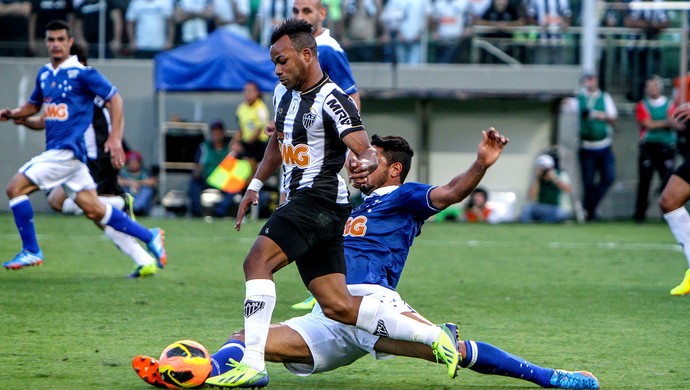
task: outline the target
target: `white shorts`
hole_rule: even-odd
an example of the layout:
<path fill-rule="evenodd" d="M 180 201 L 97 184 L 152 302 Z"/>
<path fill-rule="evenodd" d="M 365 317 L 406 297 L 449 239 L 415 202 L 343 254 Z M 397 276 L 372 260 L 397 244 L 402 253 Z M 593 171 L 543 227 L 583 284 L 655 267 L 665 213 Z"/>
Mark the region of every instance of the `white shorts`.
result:
<path fill-rule="evenodd" d="M 352 363 L 365 355 L 370 354 L 377 359 L 389 359 L 393 355 L 379 354 L 373 348 L 379 337 L 350 325 L 346 325 L 327 318 L 323 313 L 320 307 L 317 303 L 310 313 L 300 317 L 291 318 L 283 323 L 300 334 L 305 341 L 312 354 L 314 362 L 313 364 L 289 363 L 284 364 L 287 369 L 298 376 L 306 376 L 316 373 L 326 372 Z M 361 284 L 347 286 L 353 296 L 361 296 L 372 295 L 378 298 L 390 309 L 399 312 L 415 312 L 412 308 L 404 302 L 397 292 L 378 285 Z"/>
<path fill-rule="evenodd" d="M 48 150 L 33 158 L 21 167 L 18 171 L 27 177 L 42 190 L 48 190 L 58 186 L 62 185 L 68 195 L 73 198 L 76 193 L 85 190 L 92 190 L 96 188 L 96 184 L 90 174 L 87 165 L 74 157 L 73 151 L 69 150 Z"/>

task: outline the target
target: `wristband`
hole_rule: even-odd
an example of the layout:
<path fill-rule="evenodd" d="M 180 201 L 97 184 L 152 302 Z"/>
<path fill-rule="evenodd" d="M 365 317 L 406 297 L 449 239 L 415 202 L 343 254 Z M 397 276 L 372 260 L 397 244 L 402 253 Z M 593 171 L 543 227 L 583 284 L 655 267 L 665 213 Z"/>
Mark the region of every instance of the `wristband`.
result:
<path fill-rule="evenodd" d="M 263 186 L 264 183 L 260 180 L 256 178 L 253 178 L 247 187 L 247 190 L 251 190 L 257 192 L 259 192 Z"/>

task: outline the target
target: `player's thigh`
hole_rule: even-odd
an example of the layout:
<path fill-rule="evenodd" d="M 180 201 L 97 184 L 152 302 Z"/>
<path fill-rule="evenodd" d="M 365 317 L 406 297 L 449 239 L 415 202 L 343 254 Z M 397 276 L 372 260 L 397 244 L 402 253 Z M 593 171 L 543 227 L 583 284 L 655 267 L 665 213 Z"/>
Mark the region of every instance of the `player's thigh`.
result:
<path fill-rule="evenodd" d="M 313 358 L 310 350 L 304 338 L 295 330 L 284 324 L 272 324 L 269 329 L 265 352 L 267 361 L 275 362 L 296 363 L 313 363 Z"/>
<path fill-rule="evenodd" d="M 345 366 L 368 354 L 375 355 L 374 346 L 379 337 L 358 329 L 353 326 L 346 325 L 327 319 L 317 306 L 312 313 L 300 317 L 292 318 L 283 323 L 299 334 L 309 349 L 313 362 L 284 362 L 285 367 L 295 374 L 303 376 L 332 370 L 336 368 Z"/>
<path fill-rule="evenodd" d="M 99 201 L 97 193 L 95 189 L 87 189 L 79 191 L 75 194 L 74 199 L 75 203 L 84 211 L 88 218 L 95 220 L 99 220 L 104 217 L 106 208 L 104 204 Z"/>

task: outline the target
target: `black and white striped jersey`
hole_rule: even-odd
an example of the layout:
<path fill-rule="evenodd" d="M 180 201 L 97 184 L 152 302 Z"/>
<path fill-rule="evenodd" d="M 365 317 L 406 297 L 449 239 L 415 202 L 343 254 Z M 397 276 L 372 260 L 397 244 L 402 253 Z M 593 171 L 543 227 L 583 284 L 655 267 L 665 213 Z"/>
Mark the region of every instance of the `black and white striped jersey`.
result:
<path fill-rule="evenodd" d="M 347 148 L 341 139 L 351 132 L 365 130 L 354 101 L 325 75 L 316 85 L 302 92 L 287 89 L 280 83 L 274 91 L 273 102 L 276 128 L 283 165 L 283 185 L 288 198 L 298 190 L 308 189 L 313 194 L 323 197 L 340 204 L 348 204 L 348 190 L 345 182 L 339 173 L 345 163 Z"/>

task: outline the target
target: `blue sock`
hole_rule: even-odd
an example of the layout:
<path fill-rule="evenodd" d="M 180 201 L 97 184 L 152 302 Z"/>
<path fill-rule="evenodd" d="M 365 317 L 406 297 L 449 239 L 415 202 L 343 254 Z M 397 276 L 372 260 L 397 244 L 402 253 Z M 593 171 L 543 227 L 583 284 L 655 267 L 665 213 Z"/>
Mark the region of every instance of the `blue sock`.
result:
<path fill-rule="evenodd" d="M 245 345 L 241 340 L 229 340 L 215 353 L 211 355 L 212 367 L 212 371 L 210 376 L 214 376 L 219 375 L 229 370 L 229 368 L 225 363 L 232 359 L 238 362 L 241 361 L 244 355 Z"/>
<path fill-rule="evenodd" d="M 37 240 L 34 223 L 34 211 L 27 195 L 23 195 L 10 200 L 10 207 L 13 213 L 14 219 L 22 241 L 22 248 L 32 253 L 38 253 L 40 250 Z"/>
<path fill-rule="evenodd" d="M 154 235 L 146 228 L 128 217 L 126 213 L 121 210 L 114 208 L 108 204 L 106 207 L 106 214 L 101 223 L 101 225 L 106 225 L 110 226 L 116 230 L 137 238 L 145 243 L 149 243 Z"/>
<path fill-rule="evenodd" d="M 502 375 L 525 380 L 532 382 L 543 387 L 550 387 L 550 379 L 554 373 L 554 369 L 540 367 L 487 343 L 471 341 L 467 340 L 465 343 L 467 354 L 466 358 L 462 361 L 461 366 L 483 374 L 498 375 Z"/>

